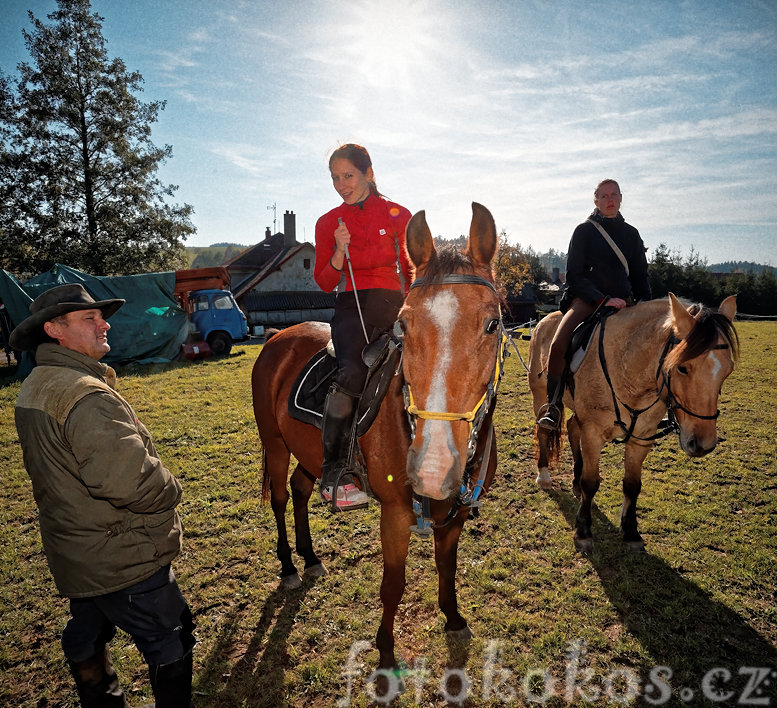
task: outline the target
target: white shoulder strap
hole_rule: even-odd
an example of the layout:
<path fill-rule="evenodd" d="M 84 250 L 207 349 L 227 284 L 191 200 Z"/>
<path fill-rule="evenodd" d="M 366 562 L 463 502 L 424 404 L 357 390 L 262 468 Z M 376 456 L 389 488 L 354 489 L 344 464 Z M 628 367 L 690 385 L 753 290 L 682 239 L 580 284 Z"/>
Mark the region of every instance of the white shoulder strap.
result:
<path fill-rule="evenodd" d="M 591 219 L 587 219 L 588 223 L 592 224 L 599 231 L 610 246 L 622 264 L 628 277 L 629 274 L 629 267 L 626 258 L 607 232 L 599 223 Z"/>

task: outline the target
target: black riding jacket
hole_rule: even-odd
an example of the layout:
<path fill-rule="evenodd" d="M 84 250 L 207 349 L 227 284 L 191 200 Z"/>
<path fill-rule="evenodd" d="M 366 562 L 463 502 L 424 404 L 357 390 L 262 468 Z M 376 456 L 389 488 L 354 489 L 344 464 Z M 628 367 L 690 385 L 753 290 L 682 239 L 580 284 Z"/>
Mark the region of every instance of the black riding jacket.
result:
<path fill-rule="evenodd" d="M 589 217 L 601 224 L 622 252 L 629 266 L 628 276 L 621 262 L 603 236 L 592 224 L 585 222 L 577 226 L 570 241 L 567 258 L 566 285 L 569 299 L 577 297 L 595 306 L 605 297 L 632 298 L 637 301 L 651 299 L 652 293 L 648 278 L 648 269 L 644 244 L 637 229 L 626 222 L 620 213 L 614 218 L 605 218 L 596 209 Z"/>

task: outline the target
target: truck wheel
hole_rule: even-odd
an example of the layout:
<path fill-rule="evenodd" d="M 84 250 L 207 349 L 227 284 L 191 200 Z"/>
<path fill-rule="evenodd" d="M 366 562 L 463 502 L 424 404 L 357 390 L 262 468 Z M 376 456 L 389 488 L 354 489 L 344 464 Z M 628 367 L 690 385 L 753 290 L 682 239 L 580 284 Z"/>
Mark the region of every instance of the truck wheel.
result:
<path fill-rule="evenodd" d="M 214 356 L 228 356 L 232 347 L 232 340 L 228 335 L 222 332 L 216 332 L 208 336 L 207 341 L 211 351 Z"/>

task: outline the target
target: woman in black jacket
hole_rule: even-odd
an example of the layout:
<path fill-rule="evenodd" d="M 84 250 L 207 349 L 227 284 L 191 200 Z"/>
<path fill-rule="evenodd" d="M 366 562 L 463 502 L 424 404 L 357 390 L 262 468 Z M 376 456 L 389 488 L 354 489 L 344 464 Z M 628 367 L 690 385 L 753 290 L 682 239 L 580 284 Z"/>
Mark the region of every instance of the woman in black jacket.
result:
<path fill-rule="evenodd" d="M 536 423 L 546 429 L 559 429 L 561 422 L 564 385 L 565 354 L 574 329 L 600 305 L 621 308 L 636 301 L 652 299 L 644 244 L 637 229 L 625 222 L 620 212 L 622 197 L 618 183 L 612 179 L 606 179 L 598 184 L 594 192 L 595 209 L 586 222 L 577 226 L 570 241 L 567 258 L 566 287 L 561 307 L 564 315 L 553 338 L 549 355 L 547 377 L 548 405 L 541 411 Z M 620 251 L 623 261 L 600 230 L 604 230 Z"/>

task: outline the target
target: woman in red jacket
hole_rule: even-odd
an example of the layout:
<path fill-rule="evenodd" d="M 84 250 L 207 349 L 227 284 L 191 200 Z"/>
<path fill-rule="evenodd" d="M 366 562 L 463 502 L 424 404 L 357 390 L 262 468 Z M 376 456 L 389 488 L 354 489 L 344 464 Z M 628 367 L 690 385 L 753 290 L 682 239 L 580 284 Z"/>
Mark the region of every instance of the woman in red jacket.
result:
<path fill-rule="evenodd" d="M 405 247 L 405 229 L 411 215 L 407 209 L 386 199 L 377 190 L 370 156 L 363 146 L 348 143 L 338 148 L 330 156 L 329 167 L 334 187 L 344 202 L 318 219 L 315 231 L 316 253 L 315 280 L 324 291 L 331 292 L 339 285 L 331 328 L 338 369 L 325 404 L 322 437 L 324 458 L 320 485 L 323 498 L 331 503 L 332 490 L 337 482 L 336 505 L 340 510 L 364 507 L 368 497 L 353 484 L 351 474 L 340 475 L 346 465 L 349 442 L 358 402 L 364 387 L 367 371 L 361 355 L 365 345 L 393 326 L 410 282 L 410 266 Z"/>

